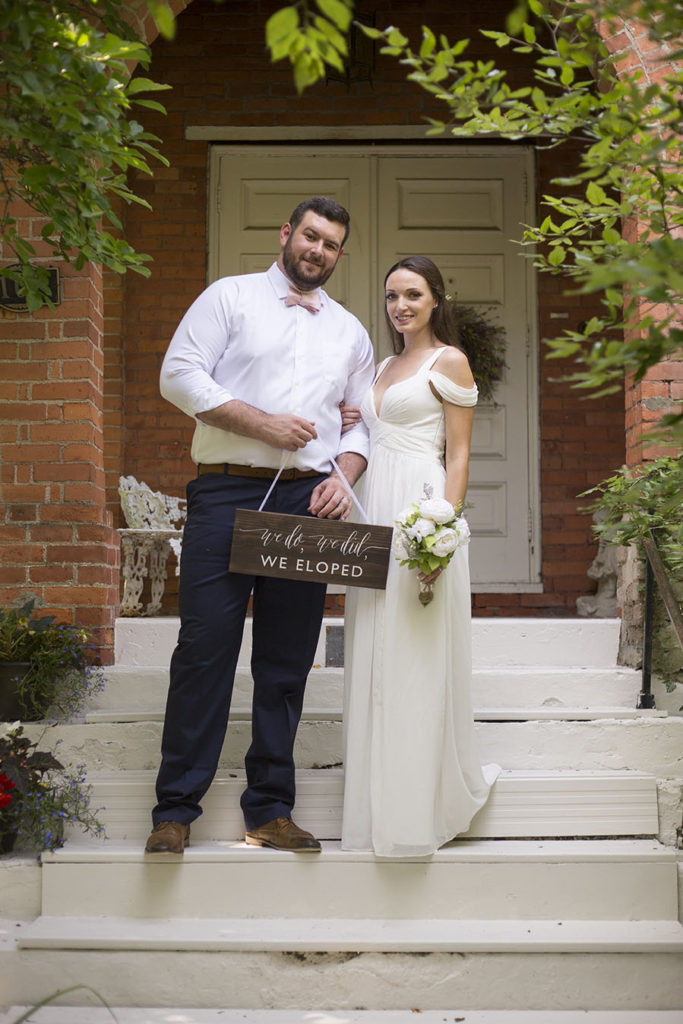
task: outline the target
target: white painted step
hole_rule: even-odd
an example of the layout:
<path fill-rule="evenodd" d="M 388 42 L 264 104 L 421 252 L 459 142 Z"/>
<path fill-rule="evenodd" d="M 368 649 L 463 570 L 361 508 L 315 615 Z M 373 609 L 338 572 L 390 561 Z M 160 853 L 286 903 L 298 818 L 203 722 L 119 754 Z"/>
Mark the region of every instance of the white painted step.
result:
<path fill-rule="evenodd" d="M 118 1006 L 111 1009 L 118 1024 L 451 1024 L 456 1021 L 465 1024 L 683 1024 L 683 1011 L 631 1010 L 568 1011 L 546 1010 L 417 1010 L 308 1010 L 178 1009 Z M 29 1024 L 112 1024 L 112 1014 L 103 1007 L 64 1007 L 48 1006 L 30 1018 Z M 11 1024 L 28 1008 L 15 1006 L 4 1015 L 0 1015 L 0 1024 Z"/>
<path fill-rule="evenodd" d="M 414 940 L 430 943 L 437 938 L 433 929 L 425 934 L 418 925 L 402 936 L 399 924 L 393 938 L 408 947 L 392 953 L 346 949 L 337 952 L 302 949 L 201 949 L 209 934 L 203 921 L 149 922 L 164 937 L 167 949 L 127 948 L 128 935 L 141 937 L 136 922 L 121 922 L 113 929 L 107 920 L 89 922 L 90 933 L 99 938 L 103 948 L 60 949 L 62 930 L 53 932 L 54 947 L 17 949 L 15 942 L 0 950 L 0 972 L 4 978 L 6 1004 L 22 1005 L 84 979 L 112 1005 L 168 1007 L 169 1019 L 165 1024 L 185 1024 L 174 1015 L 188 1003 L 206 1009 L 238 1007 L 253 1010 L 256 1020 L 272 1008 L 306 1010 L 314 1014 L 311 1024 L 322 1024 L 328 1011 L 350 1012 L 357 1006 L 372 1011 L 419 1009 L 424 1012 L 462 1006 L 470 1010 L 525 1010 L 543 1007 L 586 1012 L 587 1007 L 626 1011 L 645 1007 L 652 1010 L 678 1010 L 683 1004 L 683 963 L 678 930 L 666 923 L 597 923 L 590 931 L 577 922 L 568 930 L 558 922 L 501 926 L 488 921 L 478 930 L 460 922 L 460 938 L 452 930 L 448 937 L 457 950 L 410 952 Z M 289 946 L 310 940 L 312 933 L 304 921 L 299 934 L 283 934 L 283 927 L 273 924 L 273 944 Z M 254 921 L 242 937 L 258 946 L 258 933 L 269 935 L 268 922 Z M 360 935 L 332 925 L 333 936 L 357 946 Z M 175 949 L 186 930 L 190 941 L 198 939 L 197 948 Z M 90 939 L 72 920 L 74 938 Z M 91 1003 L 92 996 L 70 997 L 74 1002 Z M 323 944 L 326 936 L 313 936 L 313 945 Z M 576 938 L 580 951 L 571 949 Z"/>
<path fill-rule="evenodd" d="M 149 919 L 183 918 L 224 919 L 340 920 L 360 922 L 374 920 L 378 935 L 389 922 L 429 920 L 433 922 L 482 921 L 660 921 L 678 922 L 678 876 L 676 852 L 654 841 L 460 841 L 443 848 L 431 857 L 385 860 L 366 853 L 342 851 L 339 843 L 325 843 L 321 854 L 297 854 L 247 846 L 245 842 L 191 844 L 182 855 L 147 856 L 141 843 L 72 844 L 42 857 L 42 916 L 55 919 L 89 917 L 96 921 L 110 918 Z M 18 939 L 22 947 L 27 933 L 24 929 Z M 262 941 L 269 932 L 261 928 Z"/>
<path fill-rule="evenodd" d="M 645 718 L 668 718 L 668 712 L 657 709 L 636 709 L 604 707 L 598 708 L 576 707 L 552 707 L 519 707 L 473 708 L 474 721 L 493 722 L 522 721 L 562 721 L 635 720 Z M 86 724 L 156 722 L 164 722 L 164 708 L 158 707 L 147 710 L 136 710 L 116 709 L 89 712 L 84 716 Z M 341 722 L 343 717 L 342 710 L 308 707 L 302 713 L 302 722 Z M 230 722 L 252 721 L 251 707 L 232 707 L 230 713 Z"/>
<path fill-rule="evenodd" d="M 475 617 L 472 621 L 473 662 L 475 666 L 502 667 L 538 665 L 612 667 L 616 665 L 620 619 L 606 619 L 483 618 Z M 116 665 L 160 666 L 168 664 L 177 639 L 179 624 L 178 617 L 117 618 L 115 632 L 115 661 Z M 314 662 L 322 666 L 329 664 L 328 652 L 339 653 L 343 618 L 325 618 Z M 248 665 L 251 640 L 251 621 L 247 619 L 239 662 Z"/>
<path fill-rule="evenodd" d="M 576 668 L 549 665 L 521 667 L 474 667 L 472 689 L 474 705 L 482 709 L 517 706 L 525 707 L 616 708 L 634 711 L 641 686 L 640 674 L 634 670 L 614 667 L 594 667 Z M 90 706 L 93 710 L 118 709 L 142 709 L 163 711 L 168 687 L 168 665 L 154 666 L 113 665 L 104 670 L 107 681 L 105 689 L 91 700 Z M 308 680 L 304 707 L 327 709 L 339 714 L 343 704 L 343 668 L 317 667 L 312 670 Z M 253 682 L 248 668 L 242 667 L 237 670 L 232 706 L 249 707 Z M 657 708 L 676 712 L 683 703 L 683 692 L 668 694 L 660 683 L 654 687 Z"/>
<path fill-rule="evenodd" d="M 458 920 L 426 920 L 286 919 L 281 918 L 227 919 L 184 918 L 160 919 L 43 916 L 23 929 L 19 941 L 20 949 L 143 950 L 234 952 L 361 952 L 522 953 L 542 952 L 583 953 L 683 953 L 683 927 L 679 922 L 662 921 Z"/>
<path fill-rule="evenodd" d="M 481 763 L 499 763 L 506 770 L 584 771 L 631 770 L 648 773 L 660 779 L 676 779 L 683 775 L 683 718 L 678 716 L 625 718 L 592 716 L 587 720 L 542 718 L 518 720 L 511 714 L 502 720 L 476 721 L 475 727 Z M 144 721 L 57 724 L 44 735 L 45 727 L 39 723 L 25 725 L 26 735 L 36 739 L 43 734 L 42 747 L 57 749 L 60 761 L 87 764 L 89 773 L 105 770 L 158 770 L 160 756 L 162 721 Z M 342 724 L 336 719 L 302 719 L 297 734 L 294 753 L 296 766 L 303 769 L 341 765 L 343 758 Z M 251 740 L 251 725 L 247 719 L 236 719 L 229 725 L 219 764 L 222 770 L 241 770 Z"/>
<path fill-rule="evenodd" d="M 543 837 L 656 835 L 658 830 L 656 781 L 652 776 L 635 772 L 593 772 L 503 771 L 496 781 L 487 804 L 476 816 L 466 836 L 473 837 Z M 149 832 L 151 807 L 155 804 L 154 787 L 156 771 L 129 771 L 124 773 L 89 773 L 88 780 L 93 788 L 90 806 L 105 808 L 99 815 L 110 839 L 141 839 Z M 343 792 L 343 772 L 339 769 L 305 770 L 297 772 L 297 801 L 294 812 L 296 823 L 324 839 L 340 838 Z M 244 826 L 239 800 L 246 783 L 244 770 L 219 771 L 203 801 L 204 813 L 192 826 L 197 839 L 239 840 L 243 838 Z"/>

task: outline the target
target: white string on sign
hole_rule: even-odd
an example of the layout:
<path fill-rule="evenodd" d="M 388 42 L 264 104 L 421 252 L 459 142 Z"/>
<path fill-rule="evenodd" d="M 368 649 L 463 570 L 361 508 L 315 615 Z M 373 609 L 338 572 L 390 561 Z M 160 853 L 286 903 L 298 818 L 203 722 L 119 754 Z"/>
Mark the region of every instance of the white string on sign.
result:
<path fill-rule="evenodd" d="M 334 457 L 326 448 L 318 438 L 326 454 L 353 502 L 356 506 L 364 522 L 369 523 L 368 516 L 358 500 L 352 488 Z M 257 511 L 262 511 L 289 459 L 292 453 L 287 452 L 283 452 L 279 469 Z"/>

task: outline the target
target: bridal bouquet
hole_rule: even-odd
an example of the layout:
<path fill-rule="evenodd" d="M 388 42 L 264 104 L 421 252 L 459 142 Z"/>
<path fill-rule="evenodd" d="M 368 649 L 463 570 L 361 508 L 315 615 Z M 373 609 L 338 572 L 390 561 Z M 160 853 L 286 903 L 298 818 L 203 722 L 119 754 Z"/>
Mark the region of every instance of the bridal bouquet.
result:
<path fill-rule="evenodd" d="M 445 499 L 432 497 L 432 488 L 425 484 L 423 497 L 401 513 L 396 521 L 397 529 L 394 536 L 394 554 L 401 564 L 429 576 L 437 567 L 445 568 L 458 547 L 469 541 L 470 533 L 467 521 L 461 514 L 461 508 L 457 509 Z M 421 583 L 418 597 L 424 607 L 433 600 L 433 584 Z"/>

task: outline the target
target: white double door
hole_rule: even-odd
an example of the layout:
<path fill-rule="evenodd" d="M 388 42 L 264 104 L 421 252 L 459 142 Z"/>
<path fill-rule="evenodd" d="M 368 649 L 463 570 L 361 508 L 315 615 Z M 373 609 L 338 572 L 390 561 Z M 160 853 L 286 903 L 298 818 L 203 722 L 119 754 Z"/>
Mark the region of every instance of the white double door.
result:
<path fill-rule="evenodd" d="M 484 309 L 507 330 L 507 371 L 492 404 L 479 403 L 475 413 L 467 515 L 472 530 L 471 559 L 473 590 L 536 589 L 539 577 L 536 340 L 533 272 L 518 243 L 522 224 L 531 222 L 532 168 L 529 150 L 500 146 L 482 148 L 318 145 L 297 147 L 272 145 L 223 146 L 212 148 L 209 231 L 209 279 L 267 269 L 278 251 L 278 231 L 299 201 L 311 195 L 326 194 L 341 202 L 351 212 L 351 233 L 343 256 L 326 289 L 364 323 L 373 339 L 378 360 L 391 352 L 384 320 L 383 281 L 387 269 L 400 258 L 415 254 L 430 256 L 441 269 L 449 292 L 460 302 Z"/>

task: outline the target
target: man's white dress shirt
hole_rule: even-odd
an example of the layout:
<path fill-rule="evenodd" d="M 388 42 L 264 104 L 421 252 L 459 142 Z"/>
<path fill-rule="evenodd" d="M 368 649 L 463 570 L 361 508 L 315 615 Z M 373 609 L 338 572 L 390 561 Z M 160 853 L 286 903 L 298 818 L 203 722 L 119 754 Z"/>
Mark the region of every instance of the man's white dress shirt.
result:
<path fill-rule="evenodd" d="M 269 414 L 292 413 L 314 422 L 318 437 L 291 454 L 258 441 L 196 421 L 191 454 L 196 463 L 225 463 L 279 468 L 285 455 L 285 466 L 329 472 L 331 465 L 329 456 L 349 451 L 368 457 L 368 434 L 362 421 L 342 436 L 339 402 L 357 406 L 373 381 L 374 361 L 370 337 L 355 317 L 320 289 L 321 310 L 314 314 L 300 306 L 285 305 L 289 282 L 275 262 L 267 272 L 222 278 L 209 286 L 190 307 L 174 334 L 161 368 L 161 395 L 193 418 L 236 398 Z"/>

